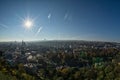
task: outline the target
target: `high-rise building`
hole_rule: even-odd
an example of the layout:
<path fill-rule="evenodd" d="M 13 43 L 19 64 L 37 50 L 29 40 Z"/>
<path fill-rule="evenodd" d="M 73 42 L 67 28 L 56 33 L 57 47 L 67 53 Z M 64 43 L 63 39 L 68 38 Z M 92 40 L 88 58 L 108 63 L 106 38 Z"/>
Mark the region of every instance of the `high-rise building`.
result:
<path fill-rule="evenodd" d="M 25 55 L 23 54 L 25 54 L 26 44 L 22 39 L 21 51 L 21 54 Z"/>

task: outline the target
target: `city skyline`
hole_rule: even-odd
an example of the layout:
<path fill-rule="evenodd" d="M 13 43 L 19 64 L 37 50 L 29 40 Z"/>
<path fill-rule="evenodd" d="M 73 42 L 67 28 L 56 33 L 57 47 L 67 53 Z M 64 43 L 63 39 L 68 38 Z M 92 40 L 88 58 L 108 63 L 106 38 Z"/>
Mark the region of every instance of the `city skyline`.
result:
<path fill-rule="evenodd" d="M 0 41 L 19 41 L 23 40 L 27 41 L 40 40 L 81 40 L 100 41 L 111 41 L 120 42 L 119 34 L 120 34 L 119 30 L 120 28 L 119 20 L 120 18 L 120 1 L 116 0 L 89 0 L 10 0 L 12 1 L 6 0 L 1 0 L 0 3 Z"/>

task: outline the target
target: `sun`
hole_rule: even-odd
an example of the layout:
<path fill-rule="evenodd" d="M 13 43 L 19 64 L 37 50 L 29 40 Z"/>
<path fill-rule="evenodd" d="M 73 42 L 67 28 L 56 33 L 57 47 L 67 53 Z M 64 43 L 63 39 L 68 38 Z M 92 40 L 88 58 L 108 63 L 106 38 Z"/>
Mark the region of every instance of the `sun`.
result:
<path fill-rule="evenodd" d="M 35 18 L 34 18 L 28 15 L 24 17 L 17 16 L 21 19 L 22 23 L 22 27 L 23 27 L 27 30 L 32 30 L 35 25 L 36 16 Z"/>
<path fill-rule="evenodd" d="M 31 28 L 33 26 L 33 22 L 32 21 L 28 19 L 29 20 L 25 20 L 24 22 L 24 26 L 27 28 Z"/>

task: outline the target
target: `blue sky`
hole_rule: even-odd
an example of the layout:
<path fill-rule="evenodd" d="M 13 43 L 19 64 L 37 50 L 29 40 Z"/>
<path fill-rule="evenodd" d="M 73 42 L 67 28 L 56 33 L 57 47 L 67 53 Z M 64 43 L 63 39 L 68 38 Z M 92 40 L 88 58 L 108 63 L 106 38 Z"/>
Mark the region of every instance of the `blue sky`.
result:
<path fill-rule="evenodd" d="M 119 38 L 120 30 L 120 1 L 118 0 L 0 0 L 0 41 L 9 41 L 14 40 L 12 41 L 19 40 L 45 40 L 43 39 L 52 40 L 80 40 L 109 41 L 115 41 L 120 42 L 120 36 Z M 27 29 L 24 25 L 24 20 L 28 17 L 32 20 L 34 20 L 33 25 L 30 29 Z"/>

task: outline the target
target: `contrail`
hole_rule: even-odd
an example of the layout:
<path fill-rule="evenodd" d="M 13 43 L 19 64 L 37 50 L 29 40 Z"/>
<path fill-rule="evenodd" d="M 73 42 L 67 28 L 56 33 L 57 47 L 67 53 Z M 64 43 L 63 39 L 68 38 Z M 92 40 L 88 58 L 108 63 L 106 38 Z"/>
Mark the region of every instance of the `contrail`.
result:
<path fill-rule="evenodd" d="M 65 21 L 68 17 L 68 13 L 66 13 L 64 17 L 64 19 Z"/>
<path fill-rule="evenodd" d="M 20 20 L 24 21 L 24 18 L 23 18 L 16 14 L 16 15 Z"/>
<path fill-rule="evenodd" d="M 42 30 L 42 26 L 41 28 L 40 26 L 35 35 L 36 37 L 40 32 Z"/>
<path fill-rule="evenodd" d="M 52 18 L 51 17 L 51 13 L 48 14 L 48 19 Z"/>
<path fill-rule="evenodd" d="M 8 28 L 8 26 L 4 24 L 1 24 L 0 22 L 0 27 Z"/>

